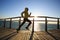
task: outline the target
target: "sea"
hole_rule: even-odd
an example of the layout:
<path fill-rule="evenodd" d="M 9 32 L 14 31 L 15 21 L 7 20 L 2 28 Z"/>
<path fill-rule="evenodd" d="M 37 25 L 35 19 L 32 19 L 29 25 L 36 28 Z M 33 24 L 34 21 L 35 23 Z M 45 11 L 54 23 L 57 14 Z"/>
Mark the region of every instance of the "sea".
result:
<path fill-rule="evenodd" d="M 45 31 L 45 22 L 38 21 L 34 21 L 34 31 Z M 51 22 L 49 23 L 48 21 L 47 26 L 47 30 L 52 30 L 57 29 L 57 22 L 53 23 L 55 22 Z M 22 20 L 19 25 L 19 21 L 12 21 L 11 26 L 12 29 L 17 29 L 22 22 Z M 26 30 L 26 28 L 25 28 L 28 24 L 28 22 L 26 22 L 21 28 L 21 30 Z M 6 21 L 5 26 L 7 28 L 11 27 L 10 26 L 10 21 Z M 0 20 L 0 27 L 4 27 L 4 21 Z M 32 30 L 33 26 L 33 22 L 31 21 L 32 22 L 30 26 L 29 25 L 29 30 Z M 59 27 L 60 29 L 60 24 Z"/>

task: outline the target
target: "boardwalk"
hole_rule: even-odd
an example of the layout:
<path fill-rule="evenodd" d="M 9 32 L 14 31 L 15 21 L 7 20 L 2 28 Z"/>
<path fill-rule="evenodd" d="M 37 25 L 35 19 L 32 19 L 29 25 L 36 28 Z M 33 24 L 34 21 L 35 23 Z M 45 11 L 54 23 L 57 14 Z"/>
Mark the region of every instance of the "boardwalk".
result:
<path fill-rule="evenodd" d="M 60 40 L 60 29 L 58 30 L 52 30 L 48 32 L 53 35 L 56 39 Z"/>
<path fill-rule="evenodd" d="M 45 32 L 34 32 L 32 39 L 33 40 L 55 40 L 55 39 Z M 29 40 L 31 32 L 29 31 L 20 31 L 18 34 L 10 38 L 9 40 Z"/>
<path fill-rule="evenodd" d="M 19 18 L 18 22 L 20 26 L 21 21 L 21 17 L 15 17 L 9 18 L 1 19 L 0 20 L 2 23 L 1 22 L 0 27 L 2 25 L 2 27 L 5 27 L 3 28 L 0 28 L 0 40 L 60 40 L 60 18 L 51 17 L 43 16 L 36 16 L 39 18 L 45 18 L 44 23 L 45 21 L 45 29 L 44 27 L 45 31 L 35 31 L 34 28 L 34 23 L 35 19 L 34 21 L 34 15 L 33 17 L 32 15 L 33 19 L 32 22 L 33 20 L 32 25 L 32 31 L 28 30 L 21 30 L 17 33 L 18 32 L 14 29 L 12 29 L 12 21 L 15 21 L 12 19 Z M 53 22 L 54 21 L 55 22 L 54 20 L 48 20 L 48 18 L 56 19 L 56 25 L 58 25 L 56 27 L 58 28 L 55 30 L 48 30 L 48 25 L 47 27 L 48 23 L 49 22 Z M 9 28 L 6 28 L 6 25 L 7 19 L 10 19 L 8 20 L 9 24 Z M 40 20 L 35 20 L 38 21 L 42 21 Z M 52 27 L 53 27 L 53 26 L 52 25 Z M 2 24 L 3 23 L 3 25 Z"/>
<path fill-rule="evenodd" d="M 5 40 L 11 37 L 12 36 L 17 34 L 16 30 L 14 29 L 2 28 L 0 28 L 0 40 Z"/>
<path fill-rule="evenodd" d="M 54 30 L 46 32 L 44 31 L 39 31 L 38 33 L 38 31 L 33 33 L 32 37 L 31 35 L 31 31 L 27 30 L 20 30 L 18 34 L 15 29 L 5 29 L 7 28 L 3 29 L 5 28 L 0 28 L 0 39 L 3 40 L 8 40 L 6 39 L 11 40 L 30 40 L 28 39 L 32 38 L 32 40 L 60 40 L 60 35 L 59 37 L 60 33 L 60 30 Z M 13 34 L 15 35 L 12 35 Z"/>

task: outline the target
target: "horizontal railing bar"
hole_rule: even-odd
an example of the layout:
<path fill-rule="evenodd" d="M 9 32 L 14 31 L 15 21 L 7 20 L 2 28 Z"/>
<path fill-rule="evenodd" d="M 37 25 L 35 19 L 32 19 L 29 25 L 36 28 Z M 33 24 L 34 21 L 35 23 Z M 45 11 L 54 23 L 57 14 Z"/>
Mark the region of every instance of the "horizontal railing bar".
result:
<path fill-rule="evenodd" d="M 58 19 L 58 18 L 55 17 L 48 17 L 48 16 L 37 16 L 37 18 L 53 18 L 53 19 Z M 11 17 L 11 18 L 2 18 L 2 19 L 0 19 L 1 21 L 2 19 L 14 19 L 14 18 L 24 18 L 19 16 L 18 17 Z M 30 16 L 29 18 L 34 18 L 35 16 Z M 60 18 L 59 19 L 60 19 Z"/>
<path fill-rule="evenodd" d="M 56 22 L 58 21 L 50 20 L 46 20 L 49 22 Z M 44 20 L 33 20 L 36 21 L 46 21 Z"/>
<path fill-rule="evenodd" d="M 55 17 L 48 17 L 48 16 L 37 16 L 37 18 L 53 18 L 53 19 L 58 19 L 58 18 Z M 60 19 L 60 18 L 59 19 Z"/>
<path fill-rule="evenodd" d="M 5 19 L 11 19 L 20 18 L 24 18 L 19 16 L 17 17 L 5 18 L 0 19 L 0 20 Z M 31 16 L 28 18 L 33 18 L 35 16 Z"/>
<path fill-rule="evenodd" d="M 58 21 L 50 20 L 46 20 L 49 22 L 56 22 Z M 46 21 L 44 20 L 33 20 L 36 21 Z M 14 21 L 20 21 L 18 20 L 11 20 Z M 22 19 L 21 21 L 23 21 Z M 31 21 L 33 21 L 32 19 Z"/>

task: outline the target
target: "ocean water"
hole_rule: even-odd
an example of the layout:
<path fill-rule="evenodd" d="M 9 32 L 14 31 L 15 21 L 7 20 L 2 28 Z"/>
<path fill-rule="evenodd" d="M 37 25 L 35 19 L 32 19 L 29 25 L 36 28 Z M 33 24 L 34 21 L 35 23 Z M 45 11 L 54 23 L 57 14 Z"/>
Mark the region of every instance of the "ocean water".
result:
<path fill-rule="evenodd" d="M 39 23 L 34 21 L 34 31 L 45 31 L 45 23 L 43 23 L 39 22 Z M 48 30 L 52 30 L 57 29 L 57 24 L 49 24 L 49 22 L 47 26 Z M 17 21 L 12 21 L 11 28 L 16 29 L 19 27 L 19 22 Z M 24 28 L 28 25 L 27 21 L 21 28 L 21 30 L 26 30 L 26 28 Z M 9 28 L 10 24 L 10 22 L 8 21 L 6 21 L 5 27 Z M 3 27 L 4 25 L 3 21 L 0 21 L 0 27 Z M 30 30 L 32 30 L 32 29 L 33 25 L 32 27 L 33 22 L 29 27 Z M 22 22 L 21 21 L 21 23 L 22 23 Z M 60 27 L 60 26 L 59 25 L 59 27 Z"/>

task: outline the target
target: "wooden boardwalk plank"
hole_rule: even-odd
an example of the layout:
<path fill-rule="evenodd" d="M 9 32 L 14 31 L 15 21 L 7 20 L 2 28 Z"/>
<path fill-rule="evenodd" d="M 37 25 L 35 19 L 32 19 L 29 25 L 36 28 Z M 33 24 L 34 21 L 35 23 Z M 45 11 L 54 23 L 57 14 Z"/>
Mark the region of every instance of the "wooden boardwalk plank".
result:
<path fill-rule="evenodd" d="M 29 40 L 30 34 L 30 32 L 28 31 L 20 31 L 18 34 L 10 38 L 9 40 Z"/>
<path fill-rule="evenodd" d="M 56 40 L 54 38 L 50 36 L 47 32 L 41 31 L 43 32 L 36 32 L 37 36 L 38 35 L 41 40 Z"/>
<path fill-rule="evenodd" d="M 11 35 L 12 34 L 14 35 L 16 33 L 17 34 L 16 30 L 13 29 L 7 29 L 7 28 L 0 28 L 0 38 L 1 40 L 5 39 L 13 35 Z M 14 34 L 13 33 L 14 33 Z"/>
<path fill-rule="evenodd" d="M 33 36 L 33 40 L 55 40 L 55 39 L 45 32 L 34 32 Z M 8 40 L 29 40 L 31 33 L 31 31 L 20 31 L 18 34 L 13 37 L 12 37 Z"/>
<path fill-rule="evenodd" d="M 54 38 L 55 37 L 56 39 L 57 37 L 57 40 L 60 40 L 60 35 L 59 37 L 60 33 L 60 30 L 49 30 L 51 31 L 47 31 L 50 33 L 49 35 L 48 33 L 44 31 L 35 31 L 33 34 L 32 40 L 56 40 Z M 25 30 L 20 30 L 19 33 L 18 33 L 15 35 L 9 38 L 8 40 L 29 40 L 31 35 L 31 32 L 33 31 Z M 4 39 L 4 36 L 10 35 L 8 34 L 12 33 L 17 31 L 13 29 L 8 29 L 4 28 L 6 29 L 2 28 L 0 30 L 0 38 L 2 38 L 3 36 L 3 40 Z M 50 35 L 51 33 L 54 37 L 50 36 L 52 35 Z M 5 37 L 5 39 L 6 38 L 8 37 Z"/>
<path fill-rule="evenodd" d="M 60 40 L 60 29 L 58 30 L 53 30 L 47 31 L 54 36 L 57 40 Z"/>

